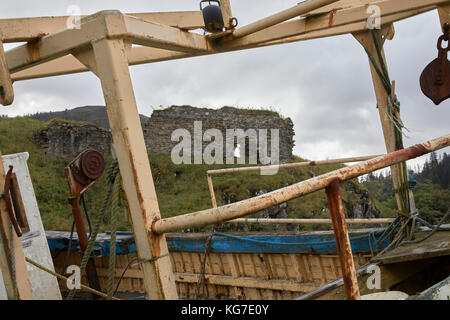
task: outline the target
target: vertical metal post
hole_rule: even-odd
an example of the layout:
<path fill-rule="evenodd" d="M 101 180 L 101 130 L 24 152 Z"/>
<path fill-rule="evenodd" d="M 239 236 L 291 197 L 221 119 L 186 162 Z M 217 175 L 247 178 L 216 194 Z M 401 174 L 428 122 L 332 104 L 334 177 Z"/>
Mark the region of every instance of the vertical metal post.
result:
<path fill-rule="evenodd" d="M 346 295 L 348 300 L 360 300 L 360 294 L 356 273 L 347 227 L 344 211 L 339 189 L 339 180 L 335 178 L 326 189 L 331 218 L 333 225 L 334 232 L 341 265 L 342 273 Z"/>
<path fill-rule="evenodd" d="M 100 78 L 115 148 L 121 174 L 123 187 L 127 198 L 139 259 L 144 278 L 144 284 L 148 299 L 152 300 L 169 299 L 178 299 L 173 272 L 165 235 L 154 234 L 151 230 L 152 224 L 161 218 L 155 189 L 141 125 L 129 71 L 128 61 L 123 40 L 119 39 L 103 39 L 92 43 L 94 53 L 96 61 L 97 74 Z"/>
<path fill-rule="evenodd" d="M 222 0 L 220 1 L 222 14 L 225 25 L 226 29 L 230 28 L 232 13 L 230 4 L 230 0 Z"/>
<path fill-rule="evenodd" d="M 209 190 L 211 198 L 211 200 L 213 208 L 215 208 L 217 207 L 217 203 L 216 201 L 214 189 L 212 181 L 212 178 L 210 174 L 207 174 L 207 178 Z"/>
<path fill-rule="evenodd" d="M 12 104 L 14 99 L 14 92 L 11 79 L 10 74 L 6 60 L 4 48 L 3 43 L 0 38 L 0 104 L 6 106 Z"/>

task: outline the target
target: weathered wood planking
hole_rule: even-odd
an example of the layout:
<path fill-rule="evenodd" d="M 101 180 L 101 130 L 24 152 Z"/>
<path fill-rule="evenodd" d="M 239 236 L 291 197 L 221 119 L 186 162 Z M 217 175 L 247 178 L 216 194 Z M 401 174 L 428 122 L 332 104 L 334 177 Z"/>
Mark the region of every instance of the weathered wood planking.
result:
<path fill-rule="evenodd" d="M 314 252 L 309 244 L 304 248 L 296 247 L 296 252 L 289 246 L 275 246 L 274 239 L 288 243 L 293 241 L 314 242 L 333 239 L 332 232 L 309 232 L 301 234 L 249 234 L 245 236 L 260 239 L 264 239 L 275 247 L 254 244 L 249 247 L 233 242 L 237 239 L 217 238 L 212 244 L 212 251 L 207 255 L 204 283 L 197 289 L 197 284 L 200 276 L 203 259 L 205 238 L 209 234 L 168 234 L 168 240 L 171 262 L 175 276 L 177 291 L 180 298 L 225 299 L 244 299 L 248 300 L 263 299 L 291 299 L 316 289 L 322 285 L 341 276 L 339 259 L 331 245 L 328 251 L 322 248 L 323 252 Z M 129 262 L 136 258 L 132 242 L 129 241 L 129 235 L 118 234 L 118 251 L 122 252 L 117 257 L 117 264 L 115 272 L 116 283 Z M 130 266 L 118 287 L 120 292 L 144 292 L 142 274 L 138 266 Z M 108 270 L 109 238 L 105 235 L 100 235 L 100 256 L 95 261 L 102 286 L 107 284 Z M 371 257 L 362 244 L 354 241 L 354 258 L 356 267 L 366 264 Z M 47 232 L 50 245 L 55 251 L 58 243 L 55 239 L 66 237 L 68 233 Z M 62 270 L 66 252 L 62 251 L 54 260 L 57 270 Z M 80 258 L 77 252 L 73 251 L 70 255 L 70 264 L 80 264 Z M 61 289 L 66 291 L 65 284 L 61 282 Z M 73 249 L 77 248 L 75 242 Z M 185 249 L 180 249 L 181 244 Z M 59 249 L 65 249 L 62 245 Z"/>
<path fill-rule="evenodd" d="M 191 252 L 171 252 L 171 258 L 175 276 L 178 294 L 180 298 L 224 299 L 244 299 L 248 300 L 265 299 L 289 299 L 314 290 L 318 288 L 325 283 L 341 276 L 338 257 L 334 255 L 274 254 L 265 254 L 263 263 L 259 254 L 224 253 L 216 254 L 210 254 L 207 259 L 207 265 L 204 284 L 198 288 L 199 296 L 195 294 L 201 268 L 201 261 L 199 253 Z M 133 266 L 128 269 L 119 286 L 119 292 L 144 292 L 143 277 L 139 267 Z M 97 257 L 95 261 L 101 286 L 106 288 L 108 275 L 108 257 Z M 119 255 L 115 272 L 115 281 L 117 282 L 128 262 L 135 257 L 135 253 L 124 255 Z M 306 269 L 297 272 L 292 263 L 293 258 L 299 262 L 303 257 L 311 267 L 313 275 L 312 279 L 308 277 Z M 236 277 L 232 274 L 228 261 L 235 260 L 240 267 L 242 272 Z M 64 263 L 65 252 L 61 252 L 54 260 L 56 269 L 61 270 Z M 355 255 L 355 265 L 359 268 L 360 262 L 367 263 L 370 258 L 369 254 Z M 81 260 L 77 252 L 70 252 L 70 264 L 80 264 Z M 60 282 L 62 292 L 66 290 L 64 282 Z M 82 282 L 87 284 L 87 280 L 83 275 Z M 222 261 L 221 266 L 216 263 Z"/>

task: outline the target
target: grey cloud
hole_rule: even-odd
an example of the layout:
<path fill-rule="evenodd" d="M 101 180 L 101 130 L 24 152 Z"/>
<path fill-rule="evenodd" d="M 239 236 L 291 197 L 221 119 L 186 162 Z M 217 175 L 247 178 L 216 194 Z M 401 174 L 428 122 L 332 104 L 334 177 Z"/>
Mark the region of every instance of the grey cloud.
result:
<path fill-rule="evenodd" d="M 311 159 L 332 158 L 381 153 L 385 152 L 367 56 L 361 46 L 349 35 L 337 37 L 202 57 L 156 63 L 130 68 L 140 112 L 150 116 L 153 107 L 181 104 L 216 108 L 226 105 L 260 108 L 273 108 L 294 121 L 296 136 L 295 154 Z M 436 41 L 440 31 L 436 11 L 396 23 L 396 35 L 393 41 L 388 41 L 385 47 L 391 78 L 396 80 L 398 96 L 402 103 L 402 116 L 406 126 L 412 130 L 405 139 L 406 146 L 448 133 L 450 114 L 450 101 L 445 102 L 437 108 L 421 93 L 418 83 L 421 71 L 431 60 L 437 57 Z M 15 83 L 16 101 L 12 107 L 0 109 L 0 114 L 15 115 L 39 111 L 58 110 L 80 106 L 104 104 L 99 82 L 91 73 L 50 78 Z M 199 1 L 121 1 L 44 1 L 36 2 L 17 0 L 2 12 L 2 17 L 40 16 L 45 15 L 64 15 L 68 4 L 80 5 L 83 15 L 113 8 L 126 12 L 185 10 L 197 10 Z M 238 17 L 241 26 L 272 13 L 294 5 L 299 1 L 246 0 L 232 2 L 234 15 Z"/>

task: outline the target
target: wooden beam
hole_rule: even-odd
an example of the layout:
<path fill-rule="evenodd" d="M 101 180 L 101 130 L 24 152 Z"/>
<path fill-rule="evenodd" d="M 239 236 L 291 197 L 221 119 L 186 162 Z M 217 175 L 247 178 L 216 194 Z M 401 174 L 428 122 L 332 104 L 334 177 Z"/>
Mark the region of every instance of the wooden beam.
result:
<path fill-rule="evenodd" d="M 205 277 L 205 282 L 209 285 L 217 285 L 237 287 L 251 288 L 275 290 L 281 290 L 299 292 L 309 292 L 318 288 L 321 285 L 314 283 L 309 283 L 299 282 L 296 280 L 283 280 L 273 279 L 269 280 L 257 278 L 247 277 L 206 274 Z M 181 283 L 198 283 L 200 275 L 191 273 L 182 273 L 174 272 L 176 282 Z M 142 274 L 140 270 L 130 269 L 125 274 L 125 278 L 142 279 Z M 103 277 L 108 277 L 109 270 L 105 268 L 100 268 L 98 271 L 99 275 Z M 120 277 L 123 270 L 115 269 L 115 277 Z"/>
<path fill-rule="evenodd" d="M 286 280 L 272 279 L 268 280 L 248 277 L 237 277 L 222 275 L 217 275 L 207 274 L 205 277 L 205 282 L 209 285 L 218 285 L 238 287 L 262 289 L 276 290 L 300 292 L 309 292 L 318 288 L 321 285 L 314 283 L 303 283 L 296 280 Z M 198 283 L 200 275 L 196 274 L 182 273 L 175 273 L 176 279 L 177 282 L 186 283 Z"/>
<path fill-rule="evenodd" d="M 29 277 L 21 241 L 11 226 L 11 222 L 8 215 L 6 204 L 4 198 L 0 198 L 0 212 L 1 226 L 3 230 L 0 230 L 2 234 L 0 238 L 0 269 L 1 267 L 4 282 L 7 293 L 8 299 L 31 300 L 33 299 Z M 5 177 L 4 165 L 0 152 L 0 189 L 2 193 L 4 189 Z M 11 261 L 13 266 L 9 265 Z"/>
<path fill-rule="evenodd" d="M 162 61 L 180 59 L 209 54 L 255 48 L 320 38 L 367 30 L 367 16 L 361 15 L 359 22 L 347 23 L 346 20 L 342 20 L 343 25 L 335 23 L 330 27 L 323 28 L 324 23 L 326 24 L 329 20 L 329 15 L 322 15 L 320 16 L 313 16 L 298 20 L 287 22 L 275 27 L 280 28 L 279 33 L 274 32 L 271 36 L 266 33 L 261 33 L 262 39 L 256 38 L 251 42 L 246 43 L 243 47 L 227 45 L 227 47 L 216 48 L 216 51 L 205 53 L 193 53 L 175 52 L 156 48 L 142 47 L 136 47 L 131 49 L 129 57 L 129 61 L 130 65 L 137 65 Z M 90 70 L 71 56 L 66 56 L 23 71 L 13 73 L 12 77 L 14 81 L 76 73 L 89 71 Z M 383 17 L 384 24 L 400 20 L 434 9 L 435 5 L 418 9 L 412 10 Z M 335 16 L 339 14 L 340 11 L 336 11 Z"/>
<path fill-rule="evenodd" d="M 139 259 L 145 261 L 156 258 L 155 262 L 145 262 L 141 264 L 147 296 L 149 300 L 166 299 L 177 299 L 177 293 L 165 236 L 154 234 L 151 230 L 151 225 L 153 221 L 160 219 L 160 213 L 148 157 L 141 126 L 132 84 L 129 72 L 125 46 L 122 39 L 112 40 L 104 39 L 93 43 L 93 48 L 96 59 L 97 69 L 101 82 L 116 153 L 119 164 L 124 190 L 127 198 Z"/>
<path fill-rule="evenodd" d="M 387 152 L 389 153 L 398 150 L 399 141 L 396 141 L 395 135 L 394 133 L 396 129 L 388 115 L 388 95 L 382 81 L 373 65 L 369 61 L 373 84 L 376 97 L 377 105 Z M 402 185 L 408 184 L 404 177 L 406 168 L 406 163 L 391 166 L 391 172 L 394 188 L 397 205 L 400 213 L 408 216 L 410 212 L 409 200 L 409 196 L 402 195 L 400 192 Z M 378 57 L 377 50 L 374 43 L 372 35 L 370 31 L 353 34 L 354 36 L 369 54 L 372 56 L 379 67 L 381 66 L 381 62 Z M 387 65 L 384 53 L 383 44 L 389 31 L 390 30 L 386 27 L 375 31 L 376 39 L 379 44 L 382 58 L 385 65 Z M 401 117 L 398 113 L 397 118 Z"/>
<path fill-rule="evenodd" d="M 61 31 L 67 28 L 67 22 L 71 16 L 59 16 L 57 17 L 18 18 L 8 19 L 0 19 L 0 38 L 4 43 L 13 42 L 28 42 L 47 35 Z M 200 29 L 204 27 L 204 21 L 201 11 L 181 11 L 179 12 L 163 12 L 141 13 L 128 13 L 126 15 L 161 24 L 186 30 Z M 87 16 L 82 16 L 79 18 L 84 18 Z"/>
<path fill-rule="evenodd" d="M 409 160 L 450 145 L 450 133 L 448 135 L 435 139 L 401 150 L 354 165 L 330 172 L 283 188 L 255 197 L 223 206 L 155 221 L 152 225 L 152 230 L 159 234 L 221 223 L 227 221 L 238 218 L 269 208 L 273 206 L 305 195 L 327 187 L 333 180 L 337 178 L 341 181 L 346 181 L 391 165 Z"/>

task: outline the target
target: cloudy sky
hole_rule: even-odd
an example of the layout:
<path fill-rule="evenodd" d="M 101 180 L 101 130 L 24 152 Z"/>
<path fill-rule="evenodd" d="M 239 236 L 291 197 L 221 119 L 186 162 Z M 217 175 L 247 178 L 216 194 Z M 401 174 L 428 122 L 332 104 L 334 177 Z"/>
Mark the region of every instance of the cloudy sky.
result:
<path fill-rule="evenodd" d="M 202 107 L 218 108 L 224 105 L 255 108 L 270 108 L 293 120 L 296 134 L 295 154 L 313 160 L 385 153 L 385 148 L 366 54 L 360 45 L 349 35 L 223 54 L 130 67 L 140 113 L 150 115 L 154 107 L 186 104 Z M 394 40 L 386 43 L 385 48 L 391 79 L 396 80 L 398 97 L 401 102 L 401 113 L 405 126 L 410 130 L 403 142 L 407 146 L 449 133 L 450 121 L 450 99 L 437 107 L 422 94 L 419 85 L 419 77 L 425 66 L 437 57 L 436 43 L 440 30 L 437 12 L 432 11 L 395 24 L 396 34 Z M 87 105 L 103 105 L 104 101 L 98 79 L 93 74 L 83 73 L 36 80 L 21 81 L 14 84 L 16 100 L 12 106 L 0 108 L 0 114 L 13 116 L 46 111 L 57 111 Z M 7 0 L 8 4 L 1 7 L 0 18 L 66 15 L 69 5 L 78 5 L 84 15 L 107 9 L 117 9 L 123 12 L 140 12 L 197 10 L 199 1 L 187 0 L 158 1 L 146 0 L 111 0 L 107 1 L 67 0 Z M 284 0 L 231 0 L 233 15 L 237 17 L 241 26 L 294 5 L 299 1 Z"/>

